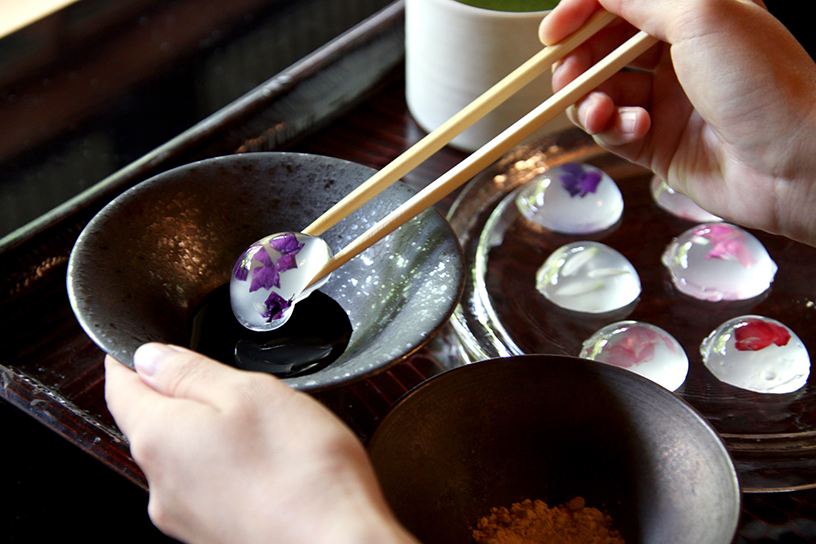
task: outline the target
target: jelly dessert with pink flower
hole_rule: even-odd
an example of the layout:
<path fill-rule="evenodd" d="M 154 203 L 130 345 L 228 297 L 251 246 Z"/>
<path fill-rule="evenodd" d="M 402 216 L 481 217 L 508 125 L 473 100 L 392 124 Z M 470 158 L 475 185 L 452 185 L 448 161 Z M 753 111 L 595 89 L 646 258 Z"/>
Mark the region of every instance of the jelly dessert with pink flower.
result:
<path fill-rule="evenodd" d="M 745 229 L 726 223 L 708 223 L 693 227 L 674 239 L 667 247 L 662 257 L 662 261 L 669 271 L 674 285 L 680 292 L 698 299 L 712 301 L 749 299 L 760 295 L 770 287 L 777 270 L 777 266 L 759 240 Z"/>
<path fill-rule="evenodd" d="M 685 352 L 677 340 L 664 330 L 648 323 L 633 321 L 622 321 L 605 326 L 597 331 L 584 342 L 579 356 L 585 358 L 624 368 L 651 380 L 671 391 L 677 390 L 684 382 L 688 373 L 689 363 Z"/>

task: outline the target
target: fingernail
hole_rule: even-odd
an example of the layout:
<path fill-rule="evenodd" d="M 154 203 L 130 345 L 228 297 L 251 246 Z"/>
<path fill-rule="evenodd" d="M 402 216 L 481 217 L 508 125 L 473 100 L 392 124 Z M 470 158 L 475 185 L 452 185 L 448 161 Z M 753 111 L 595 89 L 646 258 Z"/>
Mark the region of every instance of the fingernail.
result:
<path fill-rule="evenodd" d="M 626 133 L 634 133 L 636 125 L 636 113 L 633 111 L 627 111 L 625 110 L 620 113 L 620 120 L 619 125 L 621 132 Z"/>
<path fill-rule="evenodd" d="M 583 124 L 582 126 L 581 120 L 579 116 L 579 111 L 577 107 L 573 104 L 567 108 L 566 114 L 570 121 L 578 127 L 583 129 Z"/>
<path fill-rule="evenodd" d="M 171 346 L 159 343 L 149 343 L 141 346 L 137 349 L 133 356 L 134 366 L 139 373 L 146 376 L 154 376 L 163 362 L 169 357 L 179 352 Z"/>

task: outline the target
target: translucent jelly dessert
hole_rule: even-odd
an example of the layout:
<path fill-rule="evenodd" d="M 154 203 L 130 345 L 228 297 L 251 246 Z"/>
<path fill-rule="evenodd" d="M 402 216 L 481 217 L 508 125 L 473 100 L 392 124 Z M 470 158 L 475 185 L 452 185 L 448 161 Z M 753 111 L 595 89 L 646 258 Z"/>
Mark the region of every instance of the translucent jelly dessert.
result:
<path fill-rule="evenodd" d="M 707 223 L 688 230 L 673 240 L 666 249 L 662 257 L 662 262 L 669 270 L 673 283 L 680 292 L 698 299 L 710 301 L 749 299 L 759 295 L 768 289 L 777 271 L 777 266 L 758 239 L 743 229 L 726 223 Z"/>
<path fill-rule="evenodd" d="M 689 363 L 685 351 L 675 338 L 659 327 L 646 323 L 634 321 L 621 321 L 603 327 L 584 342 L 580 357 L 589 359 L 624 368 L 647 378 L 672 391 L 677 390 L 684 382 L 688 373 Z"/>
<path fill-rule="evenodd" d="M 810 362 L 808 351 L 797 335 L 785 325 L 770 318 L 758 316 L 743 316 L 729 320 L 718 327 L 703 341 L 700 349 L 704 364 L 714 376 L 723 382 L 739 388 L 759 393 L 786 393 L 796 391 L 805 385 L 809 376 Z"/>
<path fill-rule="evenodd" d="M 628 305 L 637 299 L 641 291 L 640 279 L 632 264 L 619 252 L 601 243 L 586 241 L 569 243 L 555 250 L 538 270 L 536 276 L 536 289 L 556 305 L 569 310 L 588 313 L 602 313 L 617 310 Z"/>
<path fill-rule="evenodd" d="M 585 234 L 601 231 L 614 225 L 621 217 L 624 205 L 621 193 L 616 183 L 605 172 L 591 165 L 574 163 L 568 163 L 553 167 L 531 181 L 520 190 L 516 198 L 516 204 L 520 213 L 530 221 L 555 232 L 570 234 Z"/>
<path fill-rule="evenodd" d="M 295 303 L 304 298 L 327 281 L 327 277 L 309 287 L 310 282 L 332 256 L 330 248 L 322 239 L 299 233 L 283 233 L 269 236 L 260 240 L 247 249 L 236 262 L 230 282 L 230 301 L 234 315 L 243 326 L 254 331 L 273 330 L 283 325 L 290 317 Z"/>
<path fill-rule="evenodd" d="M 695 203 L 691 198 L 670 188 L 663 179 L 655 175 L 651 181 L 650 189 L 653 199 L 658 206 L 668 212 L 676 216 L 690 221 L 699 222 L 712 222 L 721 221 L 721 218 L 708 212 Z"/>

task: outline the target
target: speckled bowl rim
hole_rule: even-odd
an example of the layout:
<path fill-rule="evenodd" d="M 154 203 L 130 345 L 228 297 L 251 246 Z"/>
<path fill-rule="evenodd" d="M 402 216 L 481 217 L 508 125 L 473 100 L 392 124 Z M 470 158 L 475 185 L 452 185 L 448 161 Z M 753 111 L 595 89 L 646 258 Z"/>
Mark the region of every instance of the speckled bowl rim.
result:
<path fill-rule="evenodd" d="M 204 160 L 174 168 L 142 182 L 121 194 L 105 206 L 88 224 L 80 235 L 71 253 L 67 275 L 68 294 L 71 306 L 82 328 L 98 346 L 128 366 L 132 366 L 132 354 L 140 344 L 150 341 L 168 341 L 160 337 L 149 337 L 116 330 L 120 327 L 97 314 L 94 307 L 93 286 L 88 278 L 83 278 L 82 269 L 93 263 L 94 256 L 98 251 L 96 236 L 114 219 L 127 216 L 130 205 L 163 186 L 175 184 L 183 185 L 189 173 L 215 167 L 238 168 L 282 161 L 293 164 L 319 165 L 318 170 L 335 168 L 352 173 L 362 182 L 374 173 L 373 169 L 341 159 L 299 153 L 266 152 L 234 155 Z M 422 331 L 416 328 L 416 319 L 405 313 L 413 311 L 410 307 L 402 310 L 403 323 L 385 323 L 391 338 L 403 336 L 398 346 L 366 346 L 353 350 L 354 334 L 349 349 L 335 363 L 313 374 L 283 380 L 292 387 L 304 391 L 321 391 L 349 384 L 377 374 L 405 360 L 428 343 L 448 321 L 456 307 L 464 287 L 464 256 L 457 238 L 444 217 L 437 210 L 427 210 L 366 252 L 374 252 L 366 259 L 376 261 L 381 255 L 385 244 L 394 237 L 414 223 L 434 232 L 440 247 L 432 249 L 427 258 L 440 258 L 449 275 L 444 296 L 436 298 L 430 317 L 424 316 Z M 347 240 L 343 244 L 360 234 L 360 223 L 375 221 L 400 203 L 414 195 L 416 191 L 399 181 L 341 224 L 325 232 L 325 237 Z M 354 272 L 353 261 L 336 271 L 322 290 L 331 295 L 332 287 L 349 280 L 348 275 Z M 354 185 L 333 199 L 338 201 Z M 423 277 L 407 280 L 422 283 Z M 338 244 L 331 244 L 336 252 Z M 384 355 L 385 348 L 391 349 Z"/>

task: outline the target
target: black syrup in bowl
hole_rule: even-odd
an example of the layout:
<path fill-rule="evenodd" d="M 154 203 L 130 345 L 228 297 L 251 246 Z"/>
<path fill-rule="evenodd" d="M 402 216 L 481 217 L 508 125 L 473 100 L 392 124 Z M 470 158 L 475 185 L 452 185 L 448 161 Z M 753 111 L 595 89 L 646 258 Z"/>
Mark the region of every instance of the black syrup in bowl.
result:
<path fill-rule="evenodd" d="M 315 372 L 334 362 L 344 351 L 348 344 L 352 330 L 347 314 L 332 298 L 318 290 L 297 304 L 291 317 L 282 327 L 272 331 L 258 332 L 247 329 L 238 322 L 231 310 L 229 296 L 229 284 L 216 289 L 201 302 L 194 316 L 190 344 L 192 349 L 231 366 L 246 370 L 266 372 L 282 378 L 299 376 Z"/>

